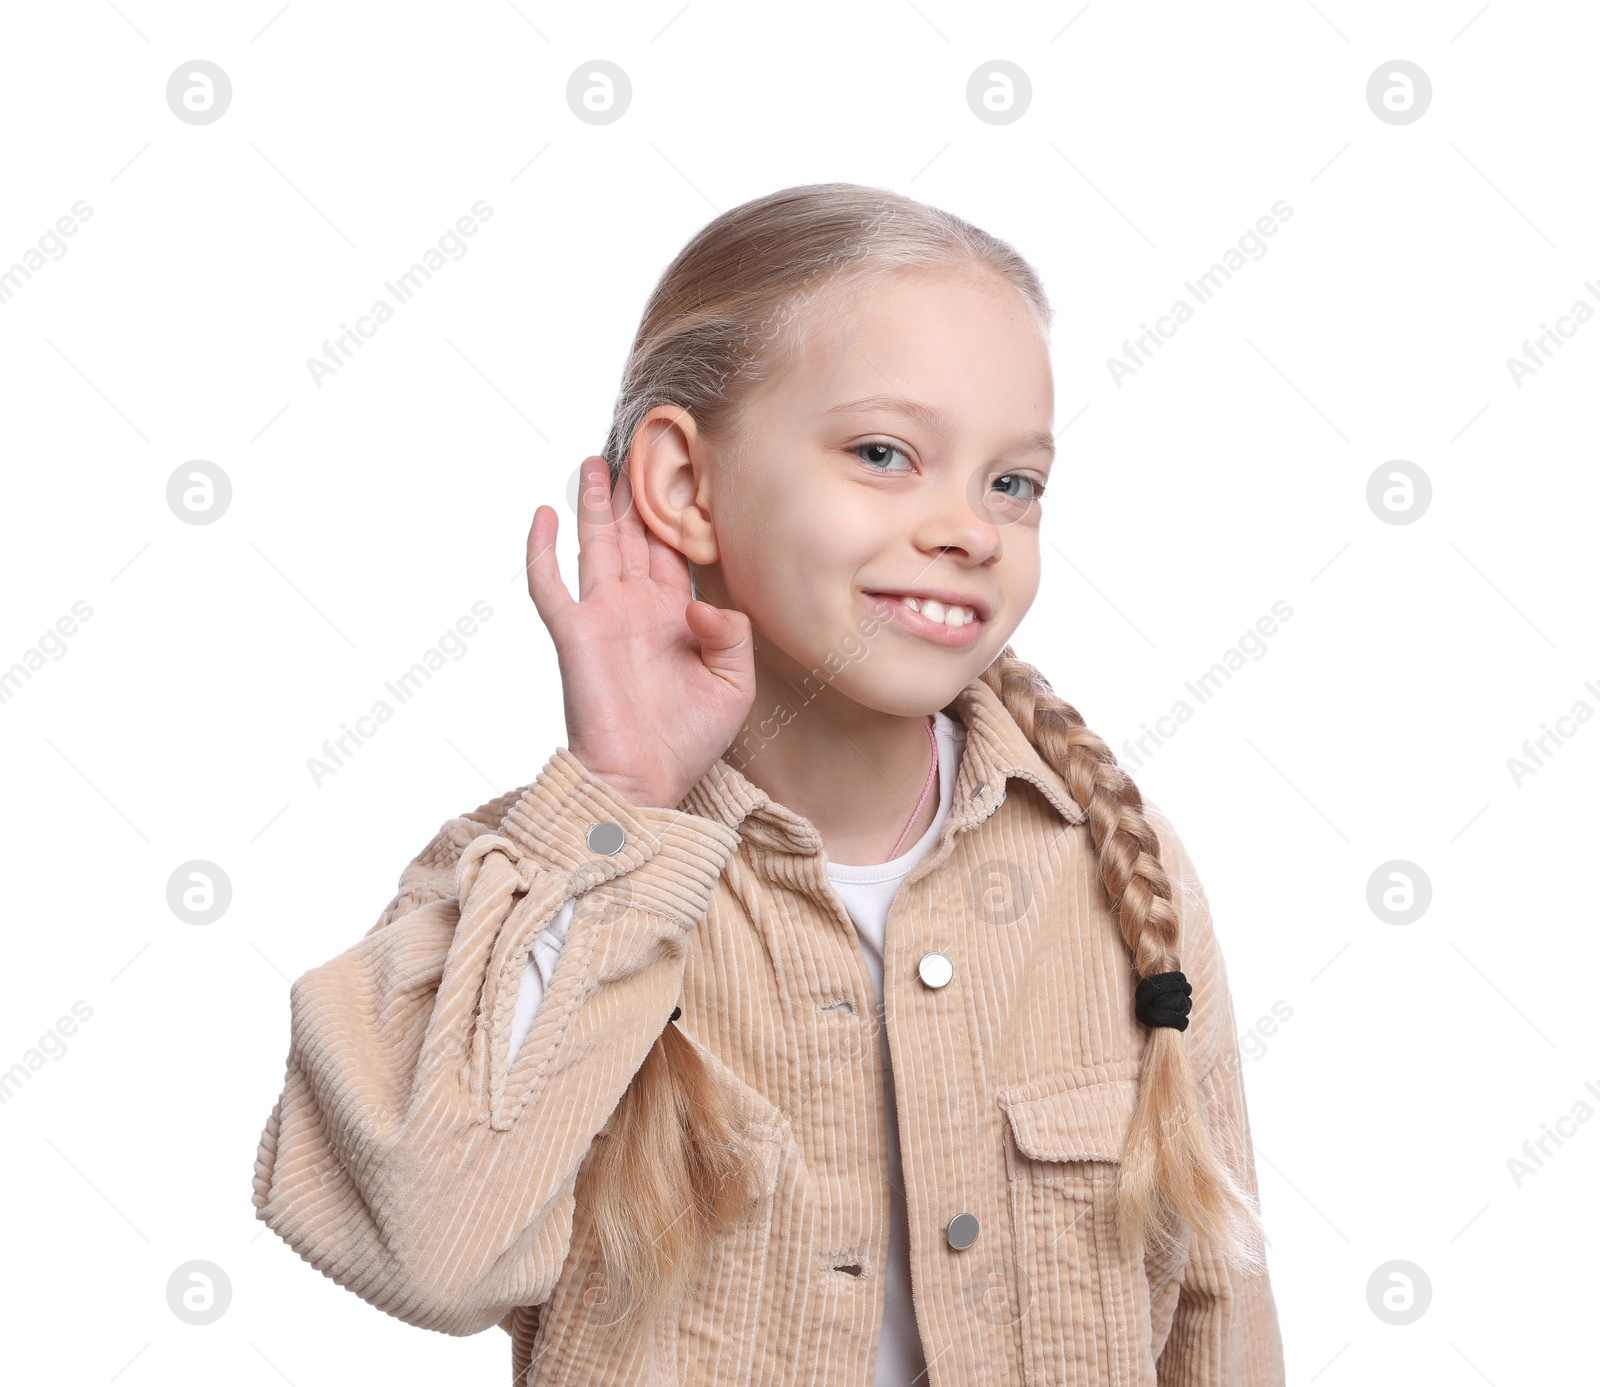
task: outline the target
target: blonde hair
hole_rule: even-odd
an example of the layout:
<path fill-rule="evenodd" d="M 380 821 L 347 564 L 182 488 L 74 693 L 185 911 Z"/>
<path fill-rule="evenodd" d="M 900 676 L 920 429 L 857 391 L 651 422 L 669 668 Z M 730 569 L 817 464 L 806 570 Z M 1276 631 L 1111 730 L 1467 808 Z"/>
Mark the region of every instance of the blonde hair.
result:
<path fill-rule="evenodd" d="M 627 360 L 604 452 L 614 488 L 648 410 L 674 404 L 692 416 L 700 433 L 735 455 L 742 448 L 741 415 L 763 382 L 778 378 L 804 336 L 808 311 L 824 295 L 858 289 L 911 269 L 936 268 L 996 275 L 1020 292 L 1046 336 L 1053 315 L 1038 275 L 1010 245 L 952 214 L 886 190 L 844 183 L 789 187 L 725 211 L 702 228 L 667 267 L 646 305 Z M 636 1074 L 588 1159 L 584 1195 L 602 1249 L 619 1324 L 649 1320 L 679 1301 L 701 1267 L 711 1239 L 723 1234 L 756 1196 L 754 1162 L 743 1158 L 743 1128 L 724 1091 L 695 1047 L 669 1023 Z M 981 676 L 1085 810 L 1101 878 L 1139 977 L 1179 969 L 1179 914 L 1139 790 L 1107 746 L 1035 668 L 1006 648 Z M 1125 1248 L 1172 1247 L 1183 1232 L 1174 1214 L 1207 1236 L 1230 1264 L 1249 1272 L 1263 1264 L 1260 1222 L 1249 1193 L 1214 1148 L 1183 1035 L 1171 1027 L 1154 1027 L 1143 1050 L 1138 1100 L 1118 1177 L 1118 1226 Z"/>

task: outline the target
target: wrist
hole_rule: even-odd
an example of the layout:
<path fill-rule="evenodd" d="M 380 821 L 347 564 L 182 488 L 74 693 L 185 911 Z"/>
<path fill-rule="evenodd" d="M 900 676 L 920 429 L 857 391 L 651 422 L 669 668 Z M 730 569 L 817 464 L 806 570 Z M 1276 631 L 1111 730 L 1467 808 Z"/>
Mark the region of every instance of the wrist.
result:
<path fill-rule="evenodd" d="M 592 771 L 596 778 L 603 781 L 636 808 L 674 808 L 681 797 L 669 801 L 665 792 L 655 791 L 627 777 L 601 771 Z"/>
<path fill-rule="evenodd" d="M 576 757 L 593 777 L 603 782 L 635 808 L 675 808 L 682 796 L 668 800 L 666 791 L 659 790 L 633 776 L 597 765 L 580 751 L 570 747 L 569 752 Z"/>

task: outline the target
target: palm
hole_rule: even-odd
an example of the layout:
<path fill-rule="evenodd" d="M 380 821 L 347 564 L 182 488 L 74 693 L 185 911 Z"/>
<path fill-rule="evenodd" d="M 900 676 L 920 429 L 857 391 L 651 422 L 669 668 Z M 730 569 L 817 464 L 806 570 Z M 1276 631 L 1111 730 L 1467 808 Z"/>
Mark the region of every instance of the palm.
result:
<path fill-rule="evenodd" d="M 632 504 L 626 472 L 610 495 L 604 461 L 592 457 L 584 463 L 585 503 L 579 512 L 579 600 L 574 603 L 562 582 L 555 556 L 556 514 L 548 506 L 537 509 L 528 540 L 529 592 L 555 643 L 562 682 L 569 748 L 588 769 L 626 787 L 636 802 L 675 805 L 727 748 L 744 722 L 754 699 L 753 651 L 747 617 L 700 603 L 692 609 L 696 631 L 687 616 L 692 599 L 687 559 L 651 533 Z"/>

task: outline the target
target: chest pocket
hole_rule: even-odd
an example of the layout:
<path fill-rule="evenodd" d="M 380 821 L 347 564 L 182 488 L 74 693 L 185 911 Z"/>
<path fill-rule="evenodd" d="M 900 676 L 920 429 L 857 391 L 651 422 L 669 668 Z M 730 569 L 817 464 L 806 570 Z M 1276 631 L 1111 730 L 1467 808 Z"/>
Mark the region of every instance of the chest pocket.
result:
<path fill-rule="evenodd" d="M 1146 1267 L 1142 1251 L 1128 1257 L 1120 1248 L 1116 1226 L 1116 1190 L 1123 1148 L 1137 1102 L 1137 1079 L 1129 1077 L 1092 1082 L 1041 1095 L 1025 1087 L 1000 1094 L 1006 1121 L 1006 1162 L 1015 1284 L 1010 1288 L 1021 1333 L 1026 1382 L 1033 1387 L 1156 1387 L 1152 1316 L 1152 1278 L 1158 1307 L 1170 1324 L 1172 1292 L 1176 1290 L 1175 1267 Z"/>

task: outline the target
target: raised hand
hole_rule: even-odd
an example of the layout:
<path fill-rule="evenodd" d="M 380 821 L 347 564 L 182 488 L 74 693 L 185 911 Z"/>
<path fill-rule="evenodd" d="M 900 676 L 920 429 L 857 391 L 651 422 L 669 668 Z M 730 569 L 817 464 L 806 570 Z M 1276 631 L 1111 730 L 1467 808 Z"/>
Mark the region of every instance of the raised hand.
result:
<path fill-rule="evenodd" d="M 605 459 L 593 455 L 583 462 L 579 516 L 578 601 L 572 599 L 560 575 L 555 549 L 557 514 L 550 506 L 537 507 L 527 540 L 529 593 L 555 644 L 562 683 L 569 752 L 639 807 L 674 807 L 727 749 L 748 717 L 755 695 L 754 648 L 748 616 L 692 598 L 687 558 L 650 532 L 632 503 L 626 468 L 612 493 Z"/>

